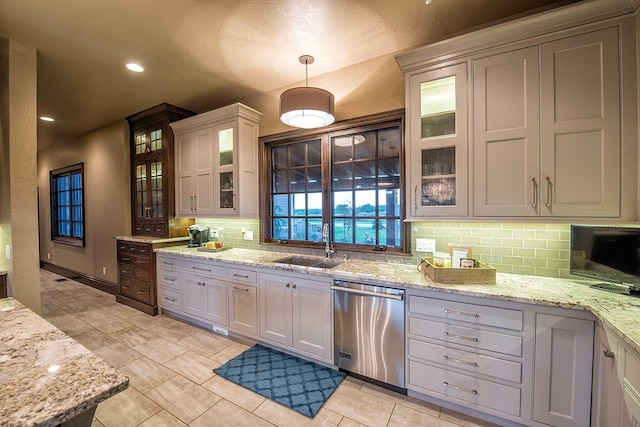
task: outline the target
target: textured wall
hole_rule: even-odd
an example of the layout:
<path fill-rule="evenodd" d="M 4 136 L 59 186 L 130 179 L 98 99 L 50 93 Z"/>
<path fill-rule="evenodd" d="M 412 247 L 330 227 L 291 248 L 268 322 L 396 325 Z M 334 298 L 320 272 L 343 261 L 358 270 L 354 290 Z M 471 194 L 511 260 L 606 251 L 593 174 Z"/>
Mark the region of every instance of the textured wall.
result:
<path fill-rule="evenodd" d="M 40 290 L 38 260 L 38 230 L 36 226 L 38 220 L 37 199 L 37 130 L 36 121 L 37 111 L 36 90 L 37 84 L 36 51 L 33 47 L 14 41 L 3 41 L 1 46 L 2 54 L 2 93 L 0 115 L 2 130 L 2 144 L 0 165 L 2 169 L 0 176 L 0 199 L 2 207 L 0 211 L 0 239 L 2 264 L 7 271 L 11 294 L 35 312 L 40 313 Z M 11 259 L 6 258 L 6 246 L 11 247 Z"/>
<path fill-rule="evenodd" d="M 128 126 L 126 120 L 121 120 L 65 144 L 58 144 L 56 148 L 40 151 L 38 162 L 38 184 L 40 188 L 40 254 L 41 260 L 117 284 L 117 268 L 115 236 L 129 234 L 131 227 L 130 213 L 129 154 L 129 145 Z M 71 246 L 51 241 L 50 190 L 49 171 L 74 164 L 84 162 L 85 230 L 86 244 L 84 248 Z M 105 266 L 107 274 L 102 274 Z"/>

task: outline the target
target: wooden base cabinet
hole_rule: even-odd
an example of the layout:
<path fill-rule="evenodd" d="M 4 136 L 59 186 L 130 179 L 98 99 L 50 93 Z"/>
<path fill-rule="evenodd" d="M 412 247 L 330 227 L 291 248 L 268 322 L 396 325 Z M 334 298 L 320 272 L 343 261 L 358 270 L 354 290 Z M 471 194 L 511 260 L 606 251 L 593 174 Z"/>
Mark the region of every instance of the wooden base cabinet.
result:
<path fill-rule="evenodd" d="M 115 298 L 117 302 L 130 306 L 151 315 L 158 315 L 156 276 L 156 260 L 154 249 L 167 246 L 186 245 L 186 241 L 159 241 L 141 239 L 133 237 L 131 241 L 119 239 L 117 241 L 118 273 L 118 293 Z"/>
<path fill-rule="evenodd" d="M 259 273 L 259 288 L 260 337 L 264 339 L 332 363 L 332 339 L 333 317 L 330 281 L 311 280 L 300 276 L 266 273 Z"/>

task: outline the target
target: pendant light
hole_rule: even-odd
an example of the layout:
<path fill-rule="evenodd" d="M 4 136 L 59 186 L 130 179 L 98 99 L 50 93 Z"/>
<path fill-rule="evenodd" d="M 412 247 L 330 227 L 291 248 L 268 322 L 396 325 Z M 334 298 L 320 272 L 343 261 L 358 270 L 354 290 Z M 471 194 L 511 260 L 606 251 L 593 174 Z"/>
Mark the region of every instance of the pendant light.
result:
<path fill-rule="evenodd" d="M 308 86 L 308 65 L 314 62 L 314 58 L 309 55 L 304 55 L 299 58 L 300 63 L 305 64 L 305 87 L 299 87 L 290 89 L 282 93 L 280 97 L 280 118 L 282 122 L 290 126 L 308 129 L 326 126 L 331 124 L 335 121 L 334 112 L 334 96 L 329 92 L 323 89 Z"/>

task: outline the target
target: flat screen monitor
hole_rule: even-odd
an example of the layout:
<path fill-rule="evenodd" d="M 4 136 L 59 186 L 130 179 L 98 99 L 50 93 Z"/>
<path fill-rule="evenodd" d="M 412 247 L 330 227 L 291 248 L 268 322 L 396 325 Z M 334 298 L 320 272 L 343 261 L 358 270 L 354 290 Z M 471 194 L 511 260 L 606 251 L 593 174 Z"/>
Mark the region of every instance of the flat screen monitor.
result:
<path fill-rule="evenodd" d="M 572 274 L 599 280 L 612 284 L 629 286 L 634 290 L 640 286 L 640 228 L 628 227 L 594 226 L 571 225 L 571 236 L 570 271 Z"/>

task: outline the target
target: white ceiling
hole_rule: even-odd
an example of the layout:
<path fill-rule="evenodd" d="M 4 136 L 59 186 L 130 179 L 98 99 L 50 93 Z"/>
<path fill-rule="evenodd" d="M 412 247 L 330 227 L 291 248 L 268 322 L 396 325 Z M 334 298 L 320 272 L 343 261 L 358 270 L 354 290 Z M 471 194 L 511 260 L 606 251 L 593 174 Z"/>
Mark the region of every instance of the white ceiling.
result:
<path fill-rule="evenodd" d="M 430 6 L 419 0 L 0 0 L 0 37 L 9 38 L 34 46 L 38 52 L 38 115 L 50 115 L 56 118 L 55 124 L 39 125 L 39 142 L 77 136 L 159 103 L 167 102 L 201 112 L 304 81 L 304 66 L 297 61 L 301 54 L 312 54 L 316 62 L 309 66 L 309 76 L 318 76 L 381 56 L 422 46 L 477 27 L 572 2 L 552 0 L 433 0 Z M 147 70 L 141 74 L 131 73 L 123 65 L 130 61 L 138 62 Z"/>

